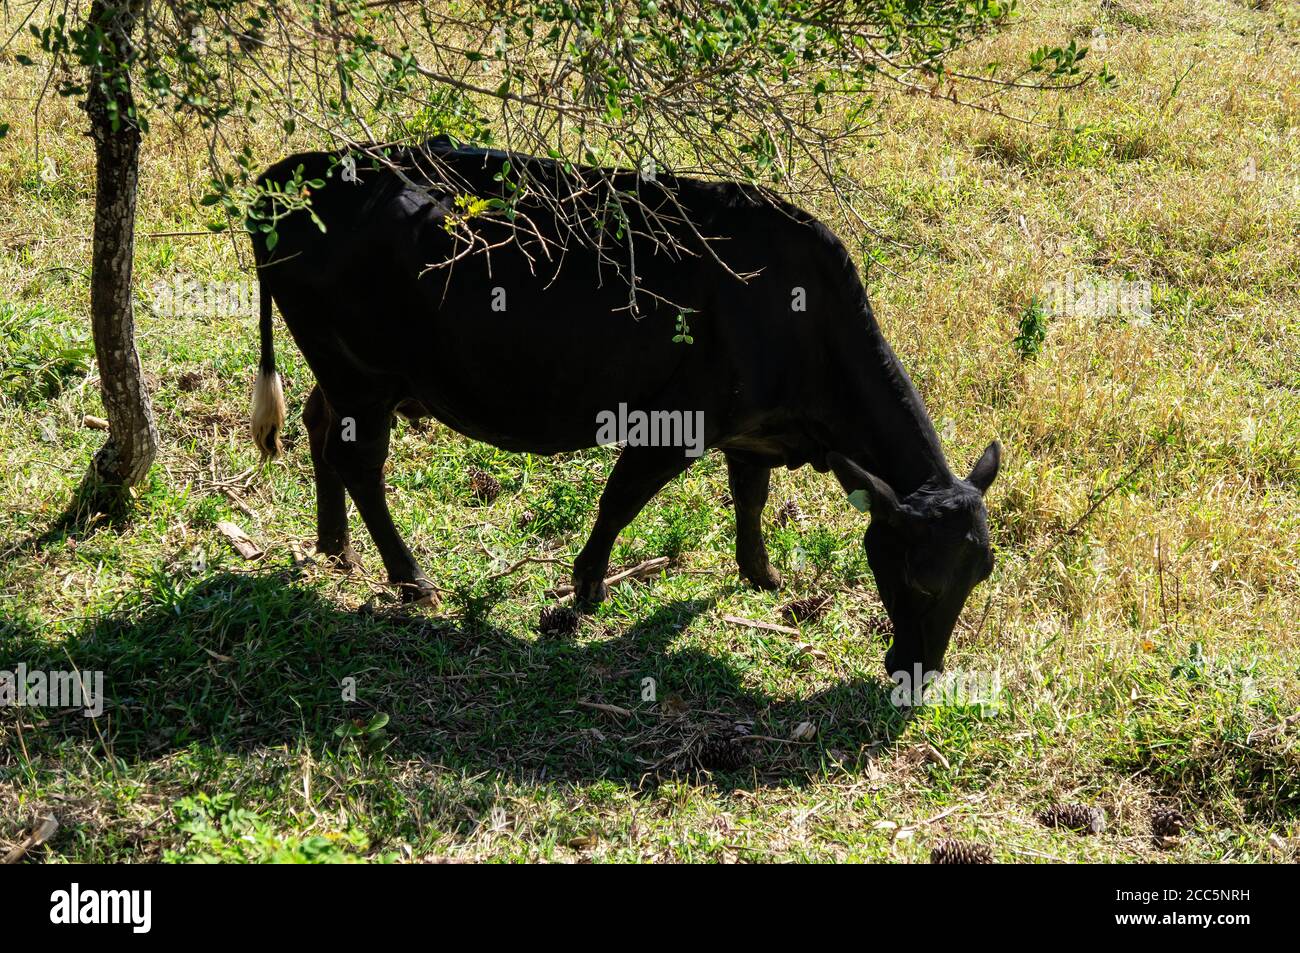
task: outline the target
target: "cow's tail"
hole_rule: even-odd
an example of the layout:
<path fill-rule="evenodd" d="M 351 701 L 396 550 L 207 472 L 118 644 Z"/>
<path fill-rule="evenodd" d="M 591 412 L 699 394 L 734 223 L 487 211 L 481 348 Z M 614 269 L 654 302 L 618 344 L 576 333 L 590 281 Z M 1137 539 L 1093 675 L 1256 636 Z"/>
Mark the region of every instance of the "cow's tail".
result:
<path fill-rule="evenodd" d="M 251 417 L 252 434 L 264 461 L 274 459 L 282 451 L 281 436 L 286 416 L 286 409 L 280 377 L 276 369 L 273 338 L 272 300 L 259 268 L 260 320 L 259 324 L 260 346 L 259 370 L 254 390 Z"/>

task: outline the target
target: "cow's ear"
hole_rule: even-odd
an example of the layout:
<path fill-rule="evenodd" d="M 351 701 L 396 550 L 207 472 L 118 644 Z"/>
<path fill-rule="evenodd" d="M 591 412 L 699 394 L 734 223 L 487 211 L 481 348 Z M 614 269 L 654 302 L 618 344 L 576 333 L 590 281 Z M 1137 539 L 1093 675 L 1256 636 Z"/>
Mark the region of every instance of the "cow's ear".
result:
<path fill-rule="evenodd" d="M 894 523 L 901 514 L 899 503 L 893 489 L 882 480 L 842 455 L 832 452 L 827 455 L 827 461 L 849 498 L 850 503 L 860 510 Z"/>
<path fill-rule="evenodd" d="M 1001 448 L 999 441 L 994 440 L 985 450 L 974 466 L 967 480 L 983 494 L 985 494 L 1000 470 Z"/>

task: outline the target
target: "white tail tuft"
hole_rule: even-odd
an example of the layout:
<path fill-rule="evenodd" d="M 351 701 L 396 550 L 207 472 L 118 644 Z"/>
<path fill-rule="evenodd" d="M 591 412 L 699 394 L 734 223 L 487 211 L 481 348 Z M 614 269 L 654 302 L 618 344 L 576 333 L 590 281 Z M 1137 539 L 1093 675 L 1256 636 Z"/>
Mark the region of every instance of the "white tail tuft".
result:
<path fill-rule="evenodd" d="M 264 461 L 273 459 L 281 453 L 282 447 L 280 436 L 285 422 L 286 409 L 280 377 L 277 371 L 259 371 L 254 391 L 251 418 L 252 434 Z"/>

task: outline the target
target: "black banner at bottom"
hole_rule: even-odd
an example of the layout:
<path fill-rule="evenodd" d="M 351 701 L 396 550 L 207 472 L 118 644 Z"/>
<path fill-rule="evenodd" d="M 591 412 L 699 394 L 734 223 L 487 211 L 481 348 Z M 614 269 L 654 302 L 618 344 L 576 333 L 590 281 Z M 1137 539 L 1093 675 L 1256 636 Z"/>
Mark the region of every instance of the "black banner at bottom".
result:
<path fill-rule="evenodd" d="M 75 942 L 106 939 L 126 944 L 183 939 L 223 942 L 255 936 L 260 944 L 277 938 L 345 942 L 351 937 L 374 939 L 376 929 L 484 926 L 484 913 L 495 943 L 507 942 L 512 926 L 532 943 L 549 922 L 563 934 L 579 924 L 588 937 L 604 925 L 656 932 L 653 923 L 689 917 L 702 936 L 700 911 L 677 877 L 700 874 L 631 871 L 589 882 L 581 872 L 555 873 L 562 881 L 501 881 L 514 874 L 443 865 L 422 869 L 126 866 L 116 867 L 23 865 L 0 869 L 0 919 L 7 940 L 38 933 Z M 1038 926 L 1066 927 L 1071 938 L 1099 934 L 1200 932 L 1225 938 L 1263 926 L 1276 929 L 1288 921 L 1280 908 L 1290 871 L 1275 867 L 1196 866 L 984 867 L 978 871 L 928 867 L 871 868 L 800 875 L 798 882 L 786 881 L 787 873 L 734 873 L 710 884 L 723 908 L 748 912 L 739 919 L 758 925 L 765 906 L 788 928 L 791 916 L 838 919 L 836 906 L 851 908 L 872 931 L 904 930 L 923 938 L 981 935 L 995 929 L 1000 937 L 1040 938 Z M 727 916 L 726 937 L 734 941 L 735 920 Z M 846 891 L 862 893 L 845 906 Z"/>

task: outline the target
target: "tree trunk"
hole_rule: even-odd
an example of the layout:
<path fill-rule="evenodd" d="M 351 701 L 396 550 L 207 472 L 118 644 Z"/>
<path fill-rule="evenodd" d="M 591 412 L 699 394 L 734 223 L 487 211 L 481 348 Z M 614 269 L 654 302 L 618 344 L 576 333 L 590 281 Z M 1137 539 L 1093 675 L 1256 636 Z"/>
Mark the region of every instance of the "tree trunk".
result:
<path fill-rule="evenodd" d="M 143 481 L 157 453 L 158 432 L 135 344 L 132 283 L 135 217 L 141 132 L 137 122 L 129 72 L 134 15 L 133 3 L 111 4 L 96 0 L 90 8 L 89 23 L 99 27 L 106 39 L 101 63 L 90 65 L 86 108 L 96 155 L 96 185 L 90 301 L 94 339 L 102 396 L 111 435 L 94 459 L 83 486 L 87 502 L 102 511 L 124 502 L 128 489 Z"/>

